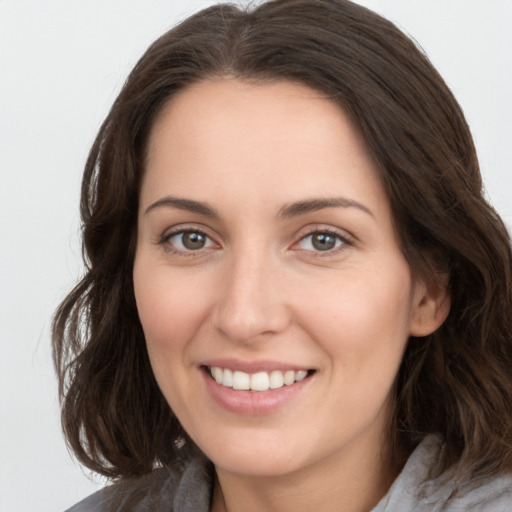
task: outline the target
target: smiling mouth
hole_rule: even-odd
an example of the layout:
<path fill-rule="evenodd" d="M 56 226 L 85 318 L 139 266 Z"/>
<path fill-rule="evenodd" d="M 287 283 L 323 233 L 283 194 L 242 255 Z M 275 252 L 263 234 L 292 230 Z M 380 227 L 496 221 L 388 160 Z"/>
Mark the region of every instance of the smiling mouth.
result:
<path fill-rule="evenodd" d="M 276 370 L 269 372 L 262 371 L 254 373 L 248 373 L 241 371 L 233 371 L 229 369 L 216 366 L 205 366 L 204 369 L 217 383 L 227 388 L 231 388 L 235 390 L 259 392 L 271 390 L 279 389 L 285 386 L 290 386 L 307 378 L 313 374 L 316 370 L 288 370 L 284 371 Z"/>

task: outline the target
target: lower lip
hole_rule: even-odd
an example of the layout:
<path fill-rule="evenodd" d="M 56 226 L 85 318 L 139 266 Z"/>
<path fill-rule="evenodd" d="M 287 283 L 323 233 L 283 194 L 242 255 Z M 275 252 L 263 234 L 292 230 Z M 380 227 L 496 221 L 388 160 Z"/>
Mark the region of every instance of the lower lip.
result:
<path fill-rule="evenodd" d="M 217 383 L 203 368 L 202 373 L 208 390 L 217 404 L 228 411 L 239 414 L 248 415 L 263 415 L 273 413 L 295 398 L 299 393 L 303 392 L 313 377 L 309 376 L 303 380 L 288 386 L 284 386 L 280 388 L 266 391 L 243 391 L 223 386 Z"/>

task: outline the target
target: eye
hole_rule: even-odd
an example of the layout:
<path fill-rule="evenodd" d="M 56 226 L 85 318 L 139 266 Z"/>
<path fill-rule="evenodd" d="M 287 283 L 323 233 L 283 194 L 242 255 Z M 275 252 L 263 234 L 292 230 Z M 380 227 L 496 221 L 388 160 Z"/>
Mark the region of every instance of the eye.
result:
<path fill-rule="evenodd" d="M 198 251 L 215 245 L 213 241 L 203 232 L 195 230 L 182 230 L 182 231 L 171 233 L 165 236 L 163 241 L 171 246 L 175 250 L 183 252 Z"/>
<path fill-rule="evenodd" d="M 311 251 L 324 252 L 331 251 L 340 247 L 348 242 L 338 234 L 326 231 L 317 231 L 309 234 L 303 237 L 297 244 L 299 249 Z"/>

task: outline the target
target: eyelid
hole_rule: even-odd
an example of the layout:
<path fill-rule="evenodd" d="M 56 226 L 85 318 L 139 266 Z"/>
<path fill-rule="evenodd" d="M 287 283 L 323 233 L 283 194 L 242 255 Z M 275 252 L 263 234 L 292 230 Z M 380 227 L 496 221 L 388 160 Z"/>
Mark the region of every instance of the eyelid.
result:
<path fill-rule="evenodd" d="M 296 241 L 292 244 L 291 248 L 295 250 L 314 254 L 320 257 L 327 256 L 331 256 L 347 249 L 346 248 L 354 245 L 356 241 L 355 237 L 346 231 L 332 226 L 317 224 L 315 225 L 306 227 L 299 230 L 295 237 Z M 328 234 L 336 237 L 343 242 L 341 245 L 332 249 L 324 251 L 316 251 L 307 249 L 303 249 L 298 246 L 304 239 L 318 233 Z"/>
<path fill-rule="evenodd" d="M 294 237 L 294 241 L 290 248 L 297 251 L 301 251 L 307 253 L 312 253 L 319 257 L 326 256 L 331 256 L 338 253 L 355 244 L 356 238 L 345 230 L 330 225 L 320 224 L 316 224 L 304 227 L 297 231 Z M 169 242 L 170 238 L 177 235 L 188 232 L 196 232 L 201 234 L 208 238 L 211 243 L 219 249 L 220 245 L 213 236 L 209 233 L 209 229 L 197 224 L 180 224 L 166 228 L 156 241 L 156 245 L 164 245 L 166 250 L 170 252 L 187 256 L 198 256 L 208 250 L 212 250 L 212 246 L 201 248 L 197 250 L 185 250 L 174 247 Z M 324 251 L 317 250 L 303 249 L 298 246 L 304 239 L 317 233 L 325 233 L 336 237 L 343 242 L 340 246 Z"/>
<path fill-rule="evenodd" d="M 211 250 L 214 246 L 219 247 L 219 245 L 215 238 L 209 234 L 209 230 L 196 224 L 179 224 L 166 229 L 156 240 L 157 245 L 164 245 L 165 250 L 174 254 L 193 257 L 202 254 L 207 250 Z M 174 246 L 169 242 L 172 237 L 185 233 L 199 233 L 207 238 L 212 244 L 206 247 L 195 250 L 180 249 Z"/>

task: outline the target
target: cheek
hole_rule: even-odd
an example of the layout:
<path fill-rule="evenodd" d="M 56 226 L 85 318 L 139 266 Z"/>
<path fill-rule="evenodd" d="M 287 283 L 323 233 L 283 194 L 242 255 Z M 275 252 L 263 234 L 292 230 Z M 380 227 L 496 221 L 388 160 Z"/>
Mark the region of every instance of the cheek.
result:
<path fill-rule="evenodd" d="M 172 272 L 167 266 L 146 264 L 141 260 L 134 266 L 134 286 L 138 312 L 145 336 L 148 353 L 153 372 L 161 390 L 175 413 L 181 418 L 186 418 L 188 408 L 187 404 L 194 400 L 182 390 L 193 390 L 190 380 L 190 369 L 193 364 L 189 347 L 202 326 L 206 308 L 203 295 L 198 295 L 198 286 L 180 278 L 179 272 Z"/>
<path fill-rule="evenodd" d="M 342 372 L 343 378 L 354 377 L 359 374 L 394 375 L 399 365 L 408 339 L 411 311 L 411 289 L 408 271 L 397 274 L 402 278 L 389 280 L 384 272 L 380 277 L 374 273 L 366 275 L 359 273 L 352 278 L 348 274 L 343 278 L 343 286 L 325 285 L 309 289 L 307 299 L 309 312 L 303 315 L 301 321 L 305 330 L 314 333 L 317 341 L 333 361 L 333 367 Z"/>
<path fill-rule="evenodd" d="M 206 297 L 198 292 L 197 285 L 172 272 L 166 266 L 154 266 L 146 265 L 142 262 L 136 262 L 134 269 L 134 282 L 136 302 L 140 320 L 145 334 L 146 340 L 150 354 L 155 351 L 166 351 L 170 352 L 180 350 L 193 336 L 201 324 L 206 314 Z"/>

